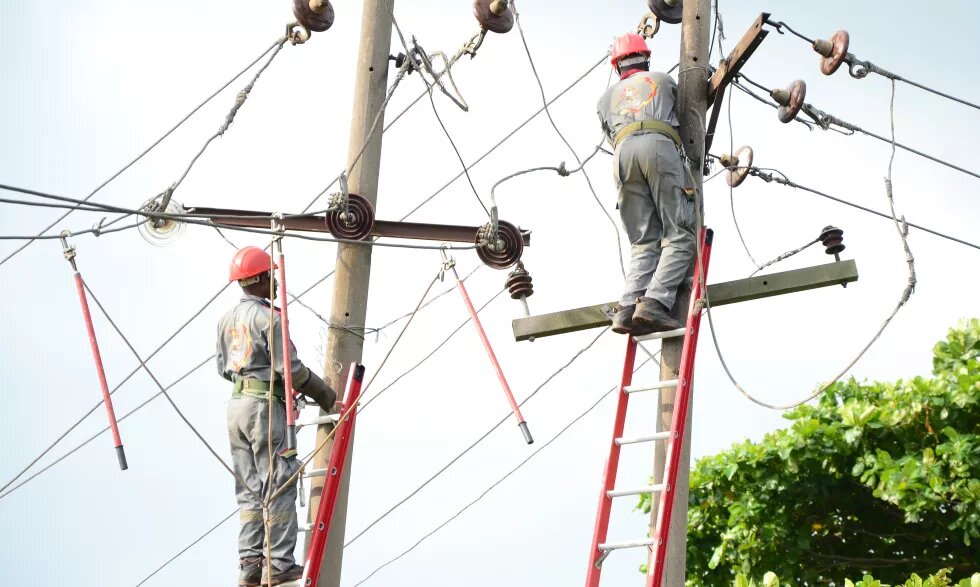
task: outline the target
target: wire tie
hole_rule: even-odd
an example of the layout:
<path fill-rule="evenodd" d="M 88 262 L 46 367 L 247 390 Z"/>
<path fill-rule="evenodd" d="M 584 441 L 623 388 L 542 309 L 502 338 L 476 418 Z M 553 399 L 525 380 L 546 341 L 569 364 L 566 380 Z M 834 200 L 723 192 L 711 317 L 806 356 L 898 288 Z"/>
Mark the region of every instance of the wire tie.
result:
<path fill-rule="evenodd" d="M 92 226 L 92 232 L 96 238 L 97 237 L 101 236 L 102 232 L 103 223 L 107 220 L 107 217 L 102 217 L 97 223 Z"/>

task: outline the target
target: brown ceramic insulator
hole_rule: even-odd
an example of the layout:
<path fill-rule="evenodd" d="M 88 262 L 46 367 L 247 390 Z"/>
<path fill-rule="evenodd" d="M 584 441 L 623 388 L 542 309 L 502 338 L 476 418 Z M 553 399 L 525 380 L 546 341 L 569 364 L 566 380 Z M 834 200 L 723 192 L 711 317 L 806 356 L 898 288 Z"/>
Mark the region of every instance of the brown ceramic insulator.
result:
<path fill-rule="evenodd" d="M 519 261 L 523 252 L 523 240 L 520 230 L 509 222 L 499 221 L 498 226 L 498 238 L 502 246 L 498 251 L 489 246 L 478 246 L 477 254 L 483 263 L 492 268 L 499 269 L 509 268 Z M 484 226 L 477 233 L 474 243 L 479 244 L 487 239 L 488 226 Z"/>
<path fill-rule="evenodd" d="M 342 207 L 327 212 L 325 216 L 326 227 L 334 238 L 350 240 L 362 240 L 370 234 L 374 226 L 375 214 L 373 205 L 364 197 L 354 194 L 349 194 L 346 210 Z"/>
<path fill-rule="evenodd" d="M 747 146 L 741 146 L 734 154 L 731 158 L 730 165 L 731 169 L 729 169 L 726 175 L 726 180 L 729 186 L 734 188 L 742 184 L 749 173 L 749 170 L 753 164 L 754 153 L 751 147 Z"/>
<path fill-rule="evenodd" d="M 527 272 L 522 263 L 518 263 L 518 266 L 509 274 L 505 284 L 509 292 L 512 299 L 526 298 L 533 295 L 533 287 L 531 275 Z"/>
<path fill-rule="evenodd" d="M 849 33 L 845 30 L 838 30 L 829 41 L 822 40 L 814 41 L 813 46 L 814 50 L 822 56 L 820 68 L 822 73 L 826 75 L 831 75 L 836 72 L 844 61 L 848 53 L 849 45 Z"/>
<path fill-rule="evenodd" d="M 501 34 L 509 32 L 513 28 L 515 20 L 513 8 L 508 1 L 506 9 L 501 15 L 497 15 L 491 9 L 491 5 L 498 0 L 475 0 L 473 6 L 473 12 L 480 25 L 485 29 L 492 32 Z M 499 3 L 494 7 L 499 9 Z"/>
<path fill-rule="evenodd" d="M 681 23 L 683 10 L 683 0 L 677 0 L 673 2 L 669 0 L 647 0 L 647 4 L 650 11 L 656 15 L 661 21 L 671 24 L 676 24 Z"/>
<path fill-rule="evenodd" d="M 774 98 L 779 105 L 778 112 L 778 117 L 781 122 L 788 123 L 794 120 L 800 111 L 804 103 L 806 95 L 806 83 L 802 80 L 794 80 L 785 90 L 773 90 L 770 95 Z"/>
<path fill-rule="evenodd" d="M 826 254 L 831 255 L 836 255 L 843 251 L 846 247 L 842 244 L 843 236 L 843 230 L 833 226 L 826 226 L 820 234 L 819 239 L 826 248 Z"/>
<path fill-rule="evenodd" d="M 323 32 L 327 30 L 332 26 L 335 16 L 334 10 L 329 0 L 293 0 L 293 13 L 298 22 L 309 30 L 317 32 Z"/>

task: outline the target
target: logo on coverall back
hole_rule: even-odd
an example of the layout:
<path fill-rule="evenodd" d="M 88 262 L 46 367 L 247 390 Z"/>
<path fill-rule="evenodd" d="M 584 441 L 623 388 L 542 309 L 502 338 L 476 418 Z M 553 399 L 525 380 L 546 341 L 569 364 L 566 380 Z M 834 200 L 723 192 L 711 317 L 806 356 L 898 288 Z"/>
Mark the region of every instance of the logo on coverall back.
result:
<path fill-rule="evenodd" d="M 243 368 L 247 363 L 252 353 L 252 340 L 250 335 L 248 326 L 243 323 L 239 323 L 227 332 L 228 348 L 228 367 L 230 371 L 235 372 Z"/>
<path fill-rule="evenodd" d="M 649 92 L 645 97 L 641 98 L 641 88 L 634 85 L 627 85 L 622 91 L 616 107 L 620 115 L 635 114 L 639 112 L 653 101 L 657 95 L 658 87 L 654 81 L 648 78 L 641 78 L 636 81 L 642 81 L 649 85 Z"/>

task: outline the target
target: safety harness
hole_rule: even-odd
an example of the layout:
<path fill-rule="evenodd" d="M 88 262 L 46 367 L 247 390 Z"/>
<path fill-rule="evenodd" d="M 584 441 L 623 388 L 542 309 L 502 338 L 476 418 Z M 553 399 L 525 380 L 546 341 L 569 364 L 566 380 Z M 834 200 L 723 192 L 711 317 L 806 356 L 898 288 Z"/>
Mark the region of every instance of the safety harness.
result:
<path fill-rule="evenodd" d="M 232 398 L 246 396 L 264 399 L 268 399 L 269 382 L 251 378 L 238 379 L 234 384 Z M 280 401 L 285 401 L 285 389 L 281 381 L 277 380 L 274 385 L 273 396 Z"/>
<path fill-rule="evenodd" d="M 614 148 L 618 146 L 626 137 L 641 131 L 649 131 L 666 136 L 672 140 L 678 149 L 682 149 L 682 141 L 680 136 L 676 130 L 671 126 L 663 121 L 651 119 L 630 123 L 621 128 L 616 134 L 613 141 Z"/>

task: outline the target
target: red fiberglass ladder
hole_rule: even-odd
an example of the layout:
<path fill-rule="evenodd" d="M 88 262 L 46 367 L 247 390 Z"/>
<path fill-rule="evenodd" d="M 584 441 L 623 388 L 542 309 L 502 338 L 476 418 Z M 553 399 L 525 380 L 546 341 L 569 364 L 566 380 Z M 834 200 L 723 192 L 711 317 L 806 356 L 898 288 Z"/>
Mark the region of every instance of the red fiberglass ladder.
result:
<path fill-rule="evenodd" d="M 305 586 L 316 585 L 319 577 L 323 555 L 330 529 L 330 523 L 336 504 L 340 483 L 356 420 L 357 410 L 365 369 L 363 365 L 355 364 L 351 369 L 344 402 L 346 417 L 341 419 L 337 425 L 334 440 L 327 467 L 324 473 L 325 479 L 315 520 L 310 529 L 312 533 L 304 567 L 304 576 L 296 585 Z"/>
<path fill-rule="evenodd" d="M 662 587 L 674 493 L 691 394 L 694 363 L 701 316 L 702 283 L 706 277 L 711 249 L 712 231 L 706 228 L 701 235 L 701 262 L 696 264 L 686 328 L 628 339 L 609 455 L 605 468 L 588 567 L 586 587 L 599 587 L 602 561 L 614 550 L 639 547 L 650 548 L 653 552 L 646 583 L 647 587 Z M 658 493 L 660 497 L 653 537 L 621 542 L 606 542 L 613 498 L 641 495 L 646 493 Z M 677 387 L 671 430 L 633 438 L 623 438 L 625 420 L 630 396 L 634 393 L 663 389 Z M 646 487 L 621 489 L 615 488 L 621 445 L 667 441 L 664 483 Z M 679 369 L 679 378 L 675 380 L 663 380 L 651 385 L 631 385 L 638 341 L 672 338 L 684 336 Z M 704 279 L 699 273 L 704 270 Z"/>

